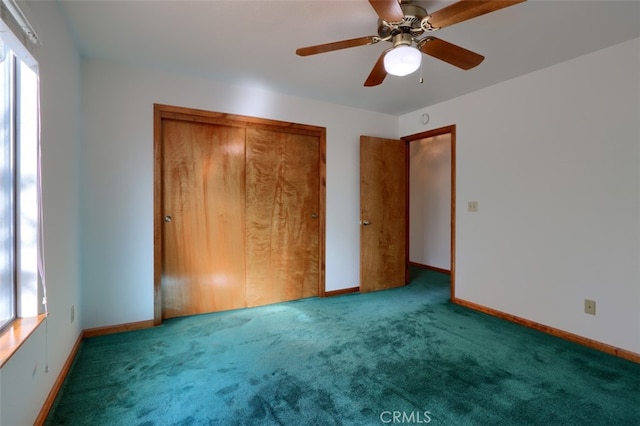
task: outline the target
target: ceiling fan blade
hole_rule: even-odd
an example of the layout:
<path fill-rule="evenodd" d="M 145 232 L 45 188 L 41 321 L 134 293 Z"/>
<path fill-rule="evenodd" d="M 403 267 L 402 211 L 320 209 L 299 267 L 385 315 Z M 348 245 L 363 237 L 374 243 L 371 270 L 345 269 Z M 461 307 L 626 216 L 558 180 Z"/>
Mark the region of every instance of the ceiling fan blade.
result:
<path fill-rule="evenodd" d="M 434 37 L 427 37 L 419 42 L 417 47 L 421 52 L 441 60 L 464 70 L 467 70 L 473 68 L 478 65 L 484 60 L 484 56 L 478 54 L 453 44 Z"/>
<path fill-rule="evenodd" d="M 512 0 L 508 1 L 496 0 L 462 0 L 443 8 L 435 12 L 427 19 L 433 28 L 442 28 L 464 21 L 526 1 L 527 0 Z"/>
<path fill-rule="evenodd" d="M 387 74 L 386 70 L 384 66 L 384 57 L 388 51 L 392 49 L 387 49 L 381 54 L 368 77 L 364 84 L 365 87 L 370 87 L 380 85 L 384 80 Z"/>
<path fill-rule="evenodd" d="M 396 23 L 404 21 L 404 13 L 402 9 L 398 0 L 369 0 L 369 2 L 374 9 L 377 14 L 381 19 L 390 23 Z"/>
<path fill-rule="evenodd" d="M 363 37 L 335 42 L 312 46 L 297 49 L 296 54 L 300 56 L 307 56 L 322 53 L 358 46 L 370 45 L 379 42 L 380 38 L 376 36 L 367 36 Z"/>

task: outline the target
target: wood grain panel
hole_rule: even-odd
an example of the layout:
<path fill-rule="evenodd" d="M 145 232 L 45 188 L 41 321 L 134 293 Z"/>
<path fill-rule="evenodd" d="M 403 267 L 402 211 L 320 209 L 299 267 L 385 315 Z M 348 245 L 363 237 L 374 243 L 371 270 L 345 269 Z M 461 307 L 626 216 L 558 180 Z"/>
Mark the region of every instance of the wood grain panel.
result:
<path fill-rule="evenodd" d="M 165 105 L 155 104 L 154 109 L 154 271 L 154 324 L 158 325 L 167 317 L 247 306 L 247 290 L 254 291 L 246 285 L 246 275 L 259 276 L 264 270 L 276 277 L 284 276 L 280 281 L 268 279 L 268 283 L 279 282 L 280 287 L 264 290 L 269 297 L 255 296 L 251 306 L 324 294 L 325 178 L 325 147 L 326 129 L 316 126 Z M 256 199 L 260 202 L 268 199 L 273 190 L 268 179 L 257 178 L 251 193 L 233 190 L 235 183 L 245 185 L 244 177 L 230 180 L 230 171 L 244 167 L 253 159 L 262 165 L 262 156 L 244 157 L 247 131 L 260 133 L 267 140 L 278 139 L 280 134 L 283 140 L 311 140 L 316 145 L 311 155 L 302 154 L 294 145 L 285 143 L 278 149 L 291 150 L 277 168 L 267 154 L 267 167 L 255 167 L 262 172 L 255 177 L 287 170 L 286 176 L 294 176 L 289 168 L 301 170 L 301 177 L 279 183 L 293 188 L 294 200 L 305 199 L 305 189 L 316 187 L 312 205 L 297 205 L 298 210 L 312 208 L 317 212 L 317 225 L 294 219 L 294 210 L 282 209 L 288 227 L 283 219 L 271 228 L 271 219 L 262 220 L 261 238 L 271 238 L 269 245 L 276 248 L 266 256 L 264 250 L 250 250 L 243 246 L 242 252 L 233 244 L 209 246 L 211 225 L 202 231 L 201 223 L 214 224 L 212 209 L 220 206 L 206 206 L 212 192 L 216 200 L 224 200 L 225 209 L 219 214 L 237 218 L 237 222 L 223 225 L 223 237 L 214 235 L 214 239 L 223 240 L 230 235 L 242 235 L 244 245 L 247 235 L 255 235 L 246 229 L 247 219 L 245 207 Z M 209 131 L 218 133 L 219 142 L 233 140 L 231 152 L 241 153 L 240 158 L 229 157 L 227 172 L 217 175 L 223 182 L 217 186 L 214 172 L 205 180 L 203 170 L 211 169 L 211 164 L 199 163 L 199 156 L 221 158 L 217 153 L 201 146 L 196 149 L 179 146 L 193 143 L 194 139 L 210 138 Z M 244 273 L 244 288 L 233 285 L 229 277 L 240 277 Z M 249 212 L 266 212 L 264 203 L 247 208 Z M 192 225 L 177 222 L 180 218 L 168 210 L 181 212 Z M 201 237 L 194 246 L 187 242 L 195 236 Z M 173 221 L 169 223 L 163 221 L 164 215 L 172 215 Z M 305 249 L 294 244 L 308 239 Z M 295 224 L 303 224 L 302 231 L 294 230 Z M 165 142 L 166 137 L 173 139 L 174 146 Z M 205 207 L 208 211 L 201 216 L 197 212 Z M 316 233 L 311 237 L 306 236 L 307 231 Z M 236 260 L 244 260 L 244 268 Z M 233 199 L 238 210 L 231 206 Z M 284 231 L 288 235 L 275 235 Z M 167 201 L 171 197 L 178 201 Z"/>
<path fill-rule="evenodd" d="M 406 145 L 405 141 L 362 136 L 360 143 L 360 192 L 361 220 L 370 224 L 361 226 L 360 275 L 360 292 L 375 291 L 405 285 L 405 274 L 407 262 L 406 237 L 407 215 L 407 178 Z"/>
<path fill-rule="evenodd" d="M 320 275 L 320 224 L 323 219 L 320 202 L 320 137 L 293 133 L 285 133 L 267 128 L 247 128 L 246 151 L 246 172 L 247 258 L 251 260 L 247 268 L 247 306 L 253 306 L 314 296 L 318 295 Z"/>
<path fill-rule="evenodd" d="M 239 127 L 165 119 L 162 122 L 163 148 L 163 216 L 172 216 L 172 222 L 164 222 L 163 235 L 162 317 L 164 318 L 245 307 L 245 215 L 244 204 L 245 154 L 244 149 L 245 129 Z"/>

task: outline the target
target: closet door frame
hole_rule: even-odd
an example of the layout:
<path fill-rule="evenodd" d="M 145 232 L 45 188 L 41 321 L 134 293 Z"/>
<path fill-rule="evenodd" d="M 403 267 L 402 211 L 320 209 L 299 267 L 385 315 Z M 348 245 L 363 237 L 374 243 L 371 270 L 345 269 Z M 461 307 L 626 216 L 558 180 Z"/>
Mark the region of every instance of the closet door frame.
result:
<path fill-rule="evenodd" d="M 323 127 L 231 114 L 159 104 L 154 104 L 154 325 L 160 325 L 162 321 L 162 297 L 163 227 L 164 223 L 162 178 L 163 174 L 163 151 L 162 120 L 167 119 L 206 123 L 220 124 L 248 128 L 252 127 L 269 129 L 285 133 L 303 134 L 318 137 L 319 141 L 319 195 L 319 218 L 318 269 L 319 273 L 318 288 L 318 296 L 325 297 L 325 233 L 326 213 L 325 209 L 326 191 L 326 129 Z"/>

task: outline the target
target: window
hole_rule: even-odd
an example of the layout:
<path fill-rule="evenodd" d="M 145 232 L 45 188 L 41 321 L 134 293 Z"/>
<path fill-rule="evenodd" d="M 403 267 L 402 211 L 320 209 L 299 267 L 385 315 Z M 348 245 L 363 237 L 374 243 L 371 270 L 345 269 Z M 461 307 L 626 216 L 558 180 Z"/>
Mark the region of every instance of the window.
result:
<path fill-rule="evenodd" d="M 34 316 L 38 314 L 38 278 L 37 269 L 38 219 L 37 143 L 38 137 L 38 80 L 37 73 L 21 60 L 4 40 L 0 39 L 0 78 L 2 87 L 0 113 L 0 329 L 10 324 L 18 316 Z"/>
<path fill-rule="evenodd" d="M 15 257 L 16 239 L 16 223 L 15 216 L 16 194 L 15 157 L 14 116 L 13 111 L 14 98 L 13 93 L 14 82 L 13 54 L 0 39 L 0 76 L 2 80 L 3 96 L 0 114 L 1 143 L 0 150 L 0 327 L 4 327 L 14 319 L 16 314 L 16 305 L 15 296 L 17 291 L 16 282 L 16 261 Z"/>

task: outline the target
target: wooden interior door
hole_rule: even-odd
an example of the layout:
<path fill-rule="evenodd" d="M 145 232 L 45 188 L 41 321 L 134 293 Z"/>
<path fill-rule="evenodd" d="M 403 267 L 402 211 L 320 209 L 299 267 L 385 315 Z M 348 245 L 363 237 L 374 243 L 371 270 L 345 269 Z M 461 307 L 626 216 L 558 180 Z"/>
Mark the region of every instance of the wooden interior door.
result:
<path fill-rule="evenodd" d="M 246 150 L 246 171 L 247 257 L 250 263 L 247 267 L 247 306 L 254 306 L 314 296 L 318 295 L 320 280 L 320 226 L 321 222 L 320 187 L 320 139 L 317 135 L 276 130 L 268 128 L 253 127 L 247 129 Z"/>
<path fill-rule="evenodd" d="M 245 279 L 245 129 L 241 127 L 181 120 L 162 119 L 162 214 L 164 218 L 162 233 L 162 318 L 168 318 L 238 308 L 246 306 Z"/>
<path fill-rule="evenodd" d="M 398 140 L 361 136 L 360 143 L 360 199 L 361 221 L 360 244 L 360 292 L 368 292 L 402 286 L 406 284 L 407 272 L 407 142 Z"/>

